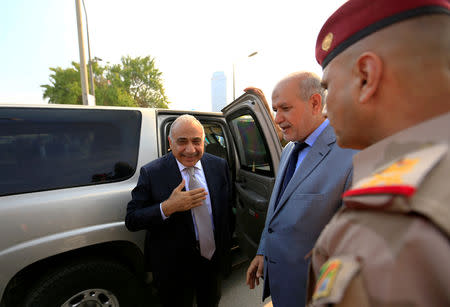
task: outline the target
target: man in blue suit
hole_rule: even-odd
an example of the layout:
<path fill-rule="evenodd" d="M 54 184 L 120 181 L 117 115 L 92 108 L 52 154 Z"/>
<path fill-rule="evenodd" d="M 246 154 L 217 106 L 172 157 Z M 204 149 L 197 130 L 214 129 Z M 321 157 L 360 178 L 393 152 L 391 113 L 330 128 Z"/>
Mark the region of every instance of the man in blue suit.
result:
<path fill-rule="evenodd" d="M 355 151 L 338 147 L 333 129 L 329 126 L 329 122 L 322 114 L 324 94 L 319 77 L 310 72 L 297 72 L 286 77 L 277 84 L 272 94 L 272 107 L 276 113 L 275 122 L 281 129 L 285 140 L 290 141 L 283 150 L 278 173 L 268 209 L 266 221 L 257 253 L 247 270 L 247 283 L 252 290 L 259 282 L 259 278 L 264 276 L 263 300 L 270 295 L 274 307 L 305 306 L 307 271 L 309 262 L 308 255 L 322 230 L 341 205 L 341 194 L 350 185 L 352 176 L 352 157 Z"/>
<path fill-rule="evenodd" d="M 227 272 L 230 262 L 231 226 L 231 190 L 229 172 L 226 161 L 222 159 L 204 152 L 204 130 L 200 122 L 191 115 L 182 115 L 175 120 L 171 126 L 169 137 L 171 153 L 149 163 L 141 168 L 138 184 L 132 191 L 132 199 L 128 204 L 125 222 L 128 229 L 132 231 L 147 230 L 145 251 L 162 303 L 164 307 L 192 307 L 195 295 L 198 307 L 208 307 L 217 306 L 220 298 L 220 273 Z"/>

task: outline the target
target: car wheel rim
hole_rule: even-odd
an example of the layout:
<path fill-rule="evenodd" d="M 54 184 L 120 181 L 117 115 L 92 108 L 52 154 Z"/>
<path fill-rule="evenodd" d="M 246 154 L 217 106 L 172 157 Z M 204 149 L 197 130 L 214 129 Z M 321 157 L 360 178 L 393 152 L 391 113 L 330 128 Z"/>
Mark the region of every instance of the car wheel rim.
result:
<path fill-rule="evenodd" d="M 76 294 L 66 301 L 61 307 L 119 307 L 119 302 L 115 295 L 109 291 L 102 289 L 87 289 Z"/>

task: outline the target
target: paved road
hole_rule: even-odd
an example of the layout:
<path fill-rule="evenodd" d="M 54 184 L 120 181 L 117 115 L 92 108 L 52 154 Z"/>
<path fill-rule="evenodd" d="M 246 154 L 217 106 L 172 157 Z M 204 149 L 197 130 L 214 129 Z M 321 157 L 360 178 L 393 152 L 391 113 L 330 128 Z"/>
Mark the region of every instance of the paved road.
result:
<path fill-rule="evenodd" d="M 248 261 L 241 264 L 233 270 L 232 274 L 223 282 L 222 289 L 222 297 L 218 307 L 267 307 L 272 306 L 270 299 L 266 299 L 263 304 L 262 299 L 262 284 L 261 284 L 251 291 L 246 284 L 246 271 L 248 267 L 249 263 Z"/>

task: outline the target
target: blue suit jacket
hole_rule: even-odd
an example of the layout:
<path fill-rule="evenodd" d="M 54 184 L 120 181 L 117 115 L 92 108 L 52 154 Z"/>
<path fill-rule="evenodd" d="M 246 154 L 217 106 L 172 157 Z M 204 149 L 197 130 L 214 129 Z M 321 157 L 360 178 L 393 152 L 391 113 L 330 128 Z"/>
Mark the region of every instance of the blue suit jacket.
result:
<path fill-rule="evenodd" d="M 356 151 L 345 149 L 338 147 L 333 129 L 328 125 L 315 141 L 315 142 L 290 181 L 275 210 L 274 203 L 277 198 L 291 152 L 294 147 L 294 143 L 289 143 L 283 151 L 275 184 L 270 201 L 264 230 L 261 237 L 258 254 L 264 255 L 264 273 L 265 277 L 263 299 L 271 295 L 274 306 L 281 307 L 293 306 L 297 307 L 305 305 L 307 274 L 309 260 L 304 257 L 310 252 L 322 230 L 341 205 L 341 193 L 350 186 L 352 175 L 352 156 Z M 270 289 L 267 283 L 269 279 Z"/>
<path fill-rule="evenodd" d="M 176 160 L 172 152 L 162 157 L 147 164 L 141 168 L 138 184 L 132 191 L 132 199 L 128 204 L 125 222 L 128 229 L 132 231 L 147 230 L 145 249 L 145 256 L 155 279 L 168 279 L 185 274 L 194 274 L 191 261 L 197 247 L 191 211 L 177 212 L 165 220 L 161 218 L 160 203 L 168 199 L 174 189 L 181 183 L 182 179 Z M 226 161 L 205 152 L 201 160 L 210 195 L 214 226 L 216 249 L 215 256 L 225 274 L 229 267 L 230 261 L 229 257 L 231 240 L 231 190 L 229 172 Z"/>

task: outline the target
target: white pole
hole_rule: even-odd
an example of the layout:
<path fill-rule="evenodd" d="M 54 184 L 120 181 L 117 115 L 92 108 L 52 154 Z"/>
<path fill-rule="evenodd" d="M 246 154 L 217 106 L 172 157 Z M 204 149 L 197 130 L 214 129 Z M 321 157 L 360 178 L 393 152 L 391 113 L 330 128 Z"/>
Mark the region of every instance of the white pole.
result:
<path fill-rule="evenodd" d="M 75 0 L 76 6 L 77 19 L 78 35 L 79 46 L 80 60 L 80 73 L 81 81 L 82 97 L 83 105 L 89 105 L 88 100 L 88 89 L 87 74 L 85 57 L 84 42 L 82 27 L 81 8 L 80 0 Z"/>
<path fill-rule="evenodd" d="M 90 48 L 89 29 L 88 24 L 88 20 L 87 13 L 85 5 L 84 0 L 82 0 L 82 2 L 84 10 L 86 22 L 87 45 L 88 47 L 88 55 L 89 75 L 89 83 L 90 89 L 89 93 L 95 98 L 95 94 L 94 77 L 93 73 L 91 55 Z"/>
<path fill-rule="evenodd" d="M 235 65 L 233 62 L 232 71 L 232 77 L 233 93 L 233 102 L 235 99 Z"/>

